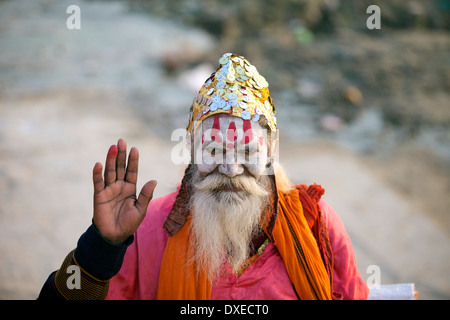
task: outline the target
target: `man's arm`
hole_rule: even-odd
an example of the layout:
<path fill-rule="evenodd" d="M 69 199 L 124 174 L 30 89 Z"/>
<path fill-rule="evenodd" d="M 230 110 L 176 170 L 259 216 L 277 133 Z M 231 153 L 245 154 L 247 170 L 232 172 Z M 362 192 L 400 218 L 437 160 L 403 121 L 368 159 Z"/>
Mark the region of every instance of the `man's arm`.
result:
<path fill-rule="evenodd" d="M 61 298 L 66 299 L 101 299 L 105 297 L 108 291 L 108 280 L 120 270 L 127 247 L 133 242 L 133 235 L 144 218 L 157 181 L 149 181 L 143 187 L 138 197 L 136 199 L 136 189 L 139 153 L 136 148 L 131 148 L 126 164 L 126 142 L 120 138 L 117 144 L 110 147 L 106 158 L 104 174 L 101 163 L 96 163 L 93 170 L 94 198 L 94 206 L 93 223 L 80 238 L 76 249 L 69 253 L 60 268 L 49 276 L 40 293 L 39 299 Z"/>
<path fill-rule="evenodd" d="M 133 241 L 134 237 L 130 236 L 123 244 L 112 244 L 105 240 L 100 234 L 93 223 L 80 238 L 76 249 L 72 250 L 66 257 L 59 270 L 52 273 L 48 278 L 41 290 L 38 299 L 64 299 L 68 300 L 85 299 L 92 299 L 97 300 L 104 299 L 107 295 L 110 278 L 117 274 L 121 267 L 126 250 Z"/>

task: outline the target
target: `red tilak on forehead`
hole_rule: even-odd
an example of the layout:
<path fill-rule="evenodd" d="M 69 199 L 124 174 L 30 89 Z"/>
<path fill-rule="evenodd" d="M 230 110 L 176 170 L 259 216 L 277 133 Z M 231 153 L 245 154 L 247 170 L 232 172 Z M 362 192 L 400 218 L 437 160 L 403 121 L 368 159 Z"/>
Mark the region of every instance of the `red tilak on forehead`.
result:
<path fill-rule="evenodd" d="M 253 141 L 254 136 L 250 120 L 243 120 L 243 137 L 240 143 L 243 144 L 247 144 Z M 221 136 L 219 116 L 217 113 L 214 118 L 213 126 L 211 132 L 211 140 L 219 143 L 223 141 Z M 233 142 L 238 139 L 239 135 L 237 131 L 235 122 L 231 121 L 227 130 L 227 142 Z M 234 145 L 229 143 L 226 148 L 234 148 Z M 262 145 L 263 144 L 262 137 L 260 137 L 258 142 Z M 205 140 L 205 136 L 203 133 L 202 138 L 202 145 Z"/>
<path fill-rule="evenodd" d="M 235 141 L 237 138 L 236 126 L 234 122 L 235 121 L 232 121 L 229 126 L 228 130 L 227 131 L 227 140 L 230 141 Z"/>
<path fill-rule="evenodd" d="M 213 141 L 222 142 L 222 140 L 220 130 L 220 124 L 218 115 L 217 113 L 214 117 L 214 121 L 212 130 L 211 131 L 211 140 Z M 205 134 L 203 134 L 202 137 L 202 144 L 204 144 L 205 138 Z"/>
<path fill-rule="evenodd" d="M 213 129 L 216 129 L 220 131 L 220 123 L 218 114 L 216 114 L 214 118 Z"/>
<path fill-rule="evenodd" d="M 216 114 L 214 118 L 213 128 L 212 133 L 212 141 L 222 142 L 220 131 L 220 123 L 218 114 Z"/>
<path fill-rule="evenodd" d="M 244 136 L 242 140 L 241 139 L 241 144 L 246 144 L 250 143 L 253 139 L 253 134 L 250 120 L 244 120 L 243 123 L 243 132 Z"/>

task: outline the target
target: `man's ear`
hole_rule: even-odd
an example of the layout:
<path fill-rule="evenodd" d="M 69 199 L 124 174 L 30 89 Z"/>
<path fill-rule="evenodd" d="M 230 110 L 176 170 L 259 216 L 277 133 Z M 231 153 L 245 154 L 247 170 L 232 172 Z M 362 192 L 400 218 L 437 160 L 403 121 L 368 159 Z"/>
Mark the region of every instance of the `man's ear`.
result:
<path fill-rule="evenodd" d="M 269 130 L 268 129 L 267 140 L 267 155 L 266 174 L 270 175 L 273 174 L 276 169 L 278 164 L 279 164 L 279 157 L 278 130 L 277 132 L 273 132 Z"/>
<path fill-rule="evenodd" d="M 187 148 L 190 152 L 191 164 L 194 164 L 195 150 L 194 151 L 195 145 L 194 136 L 196 135 L 191 133 L 192 132 L 187 131 L 186 138 L 186 146 Z"/>
<path fill-rule="evenodd" d="M 189 149 L 190 150 L 192 146 L 192 136 L 190 132 L 186 130 L 186 145 L 187 149 Z"/>

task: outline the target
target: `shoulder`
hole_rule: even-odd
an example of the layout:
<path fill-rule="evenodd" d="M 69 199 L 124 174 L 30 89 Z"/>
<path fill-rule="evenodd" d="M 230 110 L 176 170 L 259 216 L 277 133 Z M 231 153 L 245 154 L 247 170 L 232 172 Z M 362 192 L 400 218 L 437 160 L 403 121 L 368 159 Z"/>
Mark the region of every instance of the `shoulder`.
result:
<path fill-rule="evenodd" d="M 323 199 L 321 199 L 318 203 L 319 206 L 323 217 L 327 227 L 334 227 L 332 226 L 340 227 L 344 227 L 343 223 L 339 216 L 330 204 Z"/>
<path fill-rule="evenodd" d="M 321 212 L 322 216 L 328 231 L 329 238 L 332 244 L 333 248 L 335 252 L 339 249 L 350 245 L 350 239 L 347 233 L 343 222 L 337 213 L 330 204 L 323 199 L 318 202 Z"/>
<path fill-rule="evenodd" d="M 368 288 L 361 276 L 357 268 L 356 258 L 351 240 L 340 217 L 336 212 L 325 200 L 322 199 L 318 202 L 326 225 L 333 254 L 333 290 L 341 295 L 343 299 L 367 299 L 368 293 Z"/>
<path fill-rule="evenodd" d="M 335 242 L 341 242 L 342 244 L 347 243 L 345 244 L 350 244 L 350 239 L 347 233 L 344 223 L 341 218 L 332 206 L 327 202 L 323 198 L 318 202 L 319 208 L 320 206 L 321 213 L 328 231 L 330 239 Z"/>
<path fill-rule="evenodd" d="M 174 203 L 178 190 L 177 191 L 158 198 L 152 199 L 147 209 L 146 215 L 143 221 L 135 233 L 135 239 L 131 246 L 127 249 L 124 259 L 122 267 L 117 275 L 110 279 L 110 288 L 108 294 L 107 299 L 126 299 L 130 300 L 145 299 L 155 299 L 160 266 L 168 237 L 168 232 L 162 227 Z"/>

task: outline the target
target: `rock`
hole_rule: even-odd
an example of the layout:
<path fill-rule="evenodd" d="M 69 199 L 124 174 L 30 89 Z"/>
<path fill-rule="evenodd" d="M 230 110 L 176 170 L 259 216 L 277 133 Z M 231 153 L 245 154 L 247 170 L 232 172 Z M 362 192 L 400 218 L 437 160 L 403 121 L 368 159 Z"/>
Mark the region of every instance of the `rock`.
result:
<path fill-rule="evenodd" d="M 347 87 L 346 87 L 343 94 L 345 99 L 354 105 L 359 105 L 363 100 L 363 96 L 361 92 L 357 87 L 353 86 L 349 86 Z"/>

